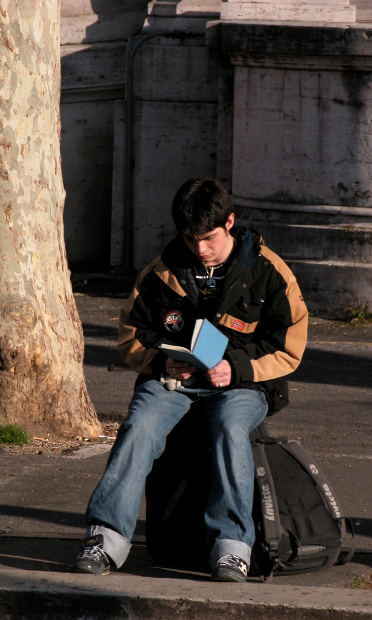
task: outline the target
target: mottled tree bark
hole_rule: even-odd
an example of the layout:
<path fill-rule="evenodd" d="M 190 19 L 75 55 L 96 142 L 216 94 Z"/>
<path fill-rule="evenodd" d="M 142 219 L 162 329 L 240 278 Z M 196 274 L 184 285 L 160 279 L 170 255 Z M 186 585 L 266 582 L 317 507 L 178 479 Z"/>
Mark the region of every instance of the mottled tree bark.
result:
<path fill-rule="evenodd" d="M 59 19 L 59 0 L 0 0 L 0 305 L 0 423 L 17 423 L 31 432 L 47 431 L 60 435 L 96 436 L 101 429 L 86 388 L 83 372 L 83 337 L 70 282 L 65 252 L 63 222 L 64 191 L 60 160 L 59 117 L 60 82 Z"/>

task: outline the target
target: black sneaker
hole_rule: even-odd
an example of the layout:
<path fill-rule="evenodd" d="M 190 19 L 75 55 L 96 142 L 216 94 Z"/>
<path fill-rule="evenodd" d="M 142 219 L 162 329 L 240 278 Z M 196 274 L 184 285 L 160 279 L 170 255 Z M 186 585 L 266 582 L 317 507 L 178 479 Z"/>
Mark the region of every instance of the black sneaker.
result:
<path fill-rule="evenodd" d="M 110 573 L 110 559 L 103 549 L 103 534 L 99 534 L 85 539 L 81 551 L 77 557 L 74 569 L 77 572 L 87 573 L 99 575 L 106 575 Z"/>
<path fill-rule="evenodd" d="M 248 566 L 246 562 L 236 555 L 227 555 L 222 557 L 218 560 L 213 568 L 212 575 L 212 579 L 217 581 L 240 582 L 244 582 L 247 580 Z"/>

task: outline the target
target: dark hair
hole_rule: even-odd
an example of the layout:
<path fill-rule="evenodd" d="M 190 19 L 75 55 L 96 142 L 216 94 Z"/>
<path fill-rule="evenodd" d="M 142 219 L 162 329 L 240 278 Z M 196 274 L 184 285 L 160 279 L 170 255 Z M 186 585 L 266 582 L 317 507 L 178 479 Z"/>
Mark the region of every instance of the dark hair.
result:
<path fill-rule="evenodd" d="M 202 179 L 197 178 L 187 180 L 177 191 L 172 204 L 172 215 L 177 231 L 182 233 L 187 231 L 194 235 L 202 235 L 215 228 L 220 227 L 225 227 L 229 214 L 234 212 L 234 206 L 227 190 L 221 183 L 212 178 L 206 178 Z"/>

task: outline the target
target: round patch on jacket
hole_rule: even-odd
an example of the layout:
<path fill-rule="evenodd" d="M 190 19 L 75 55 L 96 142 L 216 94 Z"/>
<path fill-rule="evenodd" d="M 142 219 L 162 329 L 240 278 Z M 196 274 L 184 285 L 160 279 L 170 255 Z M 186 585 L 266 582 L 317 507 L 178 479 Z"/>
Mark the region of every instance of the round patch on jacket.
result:
<path fill-rule="evenodd" d="M 184 320 L 181 312 L 177 310 L 174 310 L 167 313 L 164 318 L 164 325 L 167 330 L 173 332 L 182 330 L 184 324 Z"/>

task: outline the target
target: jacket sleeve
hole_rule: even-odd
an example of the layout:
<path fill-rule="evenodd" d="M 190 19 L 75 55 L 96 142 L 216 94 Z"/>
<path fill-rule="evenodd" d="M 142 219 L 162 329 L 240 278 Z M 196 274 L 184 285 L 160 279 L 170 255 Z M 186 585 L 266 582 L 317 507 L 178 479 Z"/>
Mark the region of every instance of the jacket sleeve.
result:
<path fill-rule="evenodd" d="M 124 303 L 120 315 L 119 324 L 118 345 L 118 349 L 125 363 L 133 370 L 139 373 L 152 374 L 152 365 L 156 356 L 160 354 L 155 348 L 151 348 L 151 344 L 154 345 L 157 338 L 151 326 L 151 313 L 149 309 L 149 304 L 146 304 L 146 296 L 148 292 L 146 284 L 146 276 L 153 270 L 156 260 L 155 260 L 142 271 L 139 275 L 130 296 Z"/>
<path fill-rule="evenodd" d="M 261 319 L 257 326 L 252 339 L 247 345 L 237 348 L 229 344 L 225 356 L 232 368 L 235 383 L 268 381 L 291 374 L 298 366 L 302 358 L 306 345 L 307 338 L 308 312 L 299 287 L 294 275 L 286 264 L 273 252 L 263 245 L 261 253 L 264 259 L 271 263 L 272 273 L 267 286 L 267 293 Z"/>

